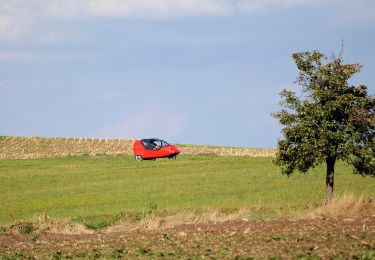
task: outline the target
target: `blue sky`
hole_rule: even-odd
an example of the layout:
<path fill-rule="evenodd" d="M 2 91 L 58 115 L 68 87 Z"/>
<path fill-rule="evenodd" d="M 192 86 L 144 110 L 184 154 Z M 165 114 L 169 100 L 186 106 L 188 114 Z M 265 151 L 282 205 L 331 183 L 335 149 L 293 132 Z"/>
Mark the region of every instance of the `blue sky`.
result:
<path fill-rule="evenodd" d="M 284 88 L 292 88 L 298 72 L 291 58 L 293 52 L 317 49 L 327 54 L 338 53 L 343 39 L 345 44 L 344 57 L 345 62 L 358 62 L 364 65 L 362 71 L 352 79 L 353 84 L 366 84 L 370 93 L 375 94 L 375 1 L 367 0 L 151 0 L 0 0 L 0 135 L 126 138 L 161 137 L 171 142 L 252 147 L 275 147 L 280 134 L 280 125 L 269 115 L 279 109 L 279 92 Z"/>

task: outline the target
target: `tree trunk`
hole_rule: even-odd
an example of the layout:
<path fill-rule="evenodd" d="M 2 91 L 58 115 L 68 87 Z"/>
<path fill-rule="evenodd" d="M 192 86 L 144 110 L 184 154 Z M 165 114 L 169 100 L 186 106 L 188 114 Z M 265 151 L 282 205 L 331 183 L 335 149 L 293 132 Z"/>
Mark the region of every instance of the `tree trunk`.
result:
<path fill-rule="evenodd" d="M 328 156 L 326 159 L 327 168 L 326 179 L 326 205 L 330 204 L 332 202 L 334 187 L 334 169 L 336 158 L 332 156 Z"/>

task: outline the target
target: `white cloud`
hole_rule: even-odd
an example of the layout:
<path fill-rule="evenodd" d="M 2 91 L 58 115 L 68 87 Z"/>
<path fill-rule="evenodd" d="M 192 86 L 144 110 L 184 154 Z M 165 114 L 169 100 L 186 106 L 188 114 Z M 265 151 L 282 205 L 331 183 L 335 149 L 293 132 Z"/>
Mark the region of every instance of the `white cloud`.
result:
<path fill-rule="evenodd" d="M 0 51 L 0 61 L 11 62 L 28 62 L 35 61 L 36 57 L 36 56 L 34 53 L 26 51 L 17 51 L 11 50 L 9 51 Z"/>
<path fill-rule="evenodd" d="M 137 138 L 156 137 L 169 139 L 181 134 L 185 131 L 187 124 L 184 117 L 173 110 L 173 107 L 169 108 L 154 106 L 141 111 L 135 111 L 135 114 L 126 117 L 118 123 L 108 127 L 98 134 L 104 137 L 117 138 L 121 137 L 128 138 Z"/>
<path fill-rule="evenodd" d="M 206 1 L 198 0 L 129 0 L 125 1 L 117 0 L 109 0 L 105 1 L 101 0 L 93 0 L 88 3 L 87 8 L 87 15 L 115 16 L 138 17 L 154 18 L 177 17 L 195 15 L 218 15 L 226 13 L 231 10 L 227 9 L 232 7 L 223 1 L 215 0 L 204 0 Z"/>
<path fill-rule="evenodd" d="M 317 6 L 335 3 L 342 5 L 354 2 L 350 0 L 63 0 L 30 0 L 26 1 L 22 0 L 0 0 L 0 14 L 4 14 L 18 17 L 27 15 L 37 17 L 64 18 L 70 18 L 74 17 L 79 18 L 94 16 L 109 16 L 132 17 L 153 18 L 176 17 L 196 15 L 219 15 L 231 13 L 238 11 L 253 11 L 278 7 L 311 6 Z M 358 0 L 365 5 L 373 5 L 371 0 Z"/>
<path fill-rule="evenodd" d="M 16 39 L 21 35 L 25 33 L 26 29 L 26 19 L 19 19 L 18 20 L 16 16 L 8 15 L 2 15 L 0 12 L 0 39 L 12 40 Z"/>
<path fill-rule="evenodd" d="M 21 17 L 27 15 L 37 17 L 62 18 L 81 18 L 93 16 L 110 16 L 133 17 L 152 18 L 175 17 L 194 15 L 216 15 L 226 13 L 233 7 L 233 1 L 217 0 L 63 0 L 30 0 L 26 1 L 22 0 L 0 0 L 0 13 Z"/>
<path fill-rule="evenodd" d="M 350 6 L 356 4 L 359 2 L 363 5 L 370 5 L 374 6 L 373 1 L 371 0 L 360 0 L 356 1 L 348 0 L 239 0 L 235 2 L 235 10 L 242 12 L 253 12 L 261 10 L 265 11 L 274 8 L 282 8 L 284 9 L 298 7 L 322 7 L 331 5 Z"/>
<path fill-rule="evenodd" d="M 74 39 L 78 39 L 80 37 L 77 33 L 71 32 L 60 31 L 62 30 L 58 31 L 48 31 L 39 33 L 33 37 L 34 42 L 44 44 L 50 44 L 63 42 L 66 39 L 70 39 L 70 40 Z"/>
<path fill-rule="evenodd" d="M 359 0 L 355 1 L 351 0 L 63 0 L 0 0 L 0 39 L 16 39 L 32 30 L 33 21 L 48 19 L 83 19 L 93 17 L 117 17 L 153 19 L 160 19 L 193 16 L 212 16 L 232 14 L 237 12 L 248 13 L 262 11 L 277 8 L 310 7 L 312 6 L 319 7 L 330 5 L 336 5 L 351 10 L 351 7 L 355 7 L 358 12 L 351 14 L 358 17 L 362 16 L 359 10 L 365 11 L 368 10 L 374 11 L 375 7 L 375 1 L 371 0 Z"/>
<path fill-rule="evenodd" d="M 219 0 L 115 0 L 26 0 L 0 0 L 0 39 L 13 40 L 27 36 L 34 30 L 36 25 L 46 20 L 55 19 L 86 19 L 92 17 L 127 17 L 153 19 L 157 19 L 179 17 L 195 15 L 217 15 L 227 13 L 231 5 L 225 4 L 225 1 Z M 51 35 L 41 36 L 42 41 L 51 41 L 60 40 L 57 35 Z"/>

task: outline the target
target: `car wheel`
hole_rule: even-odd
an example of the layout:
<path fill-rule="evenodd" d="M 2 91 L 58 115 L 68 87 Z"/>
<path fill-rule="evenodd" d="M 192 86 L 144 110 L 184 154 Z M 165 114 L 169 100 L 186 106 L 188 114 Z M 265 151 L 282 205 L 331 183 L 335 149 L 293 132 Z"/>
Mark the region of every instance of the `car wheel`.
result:
<path fill-rule="evenodd" d="M 144 158 L 140 155 L 136 155 L 135 158 L 137 161 L 142 161 L 143 159 Z"/>
<path fill-rule="evenodd" d="M 168 158 L 171 159 L 175 160 L 177 156 L 175 155 L 171 156 Z"/>

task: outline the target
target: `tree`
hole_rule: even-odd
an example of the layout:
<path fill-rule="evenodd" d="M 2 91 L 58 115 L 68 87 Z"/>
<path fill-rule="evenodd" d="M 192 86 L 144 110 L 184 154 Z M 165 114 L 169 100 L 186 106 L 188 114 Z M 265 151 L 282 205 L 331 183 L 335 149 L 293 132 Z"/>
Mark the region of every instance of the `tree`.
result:
<path fill-rule="evenodd" d="M 353 166 L 355 173 L 375 176 L 375 97 L 368 94 L 367 87 L 363 85 L 355 86 L 350 85 L 348 81 L 356 73 L 360 71 L 362 64 L 344 64 L 340 53 L 339 57 L 333 56 L 329 58 L 318 51 L 294 53 L 292 57 L 300 71 L 295 83 L 301 88 L 301 93 L 298 97 L 294 91 L 284 89 L 280 94 L 282 110 L 273 114 L 283 127 L 282 132 L 283 138 L 278 141 L 278 151 L 275 163 L 282 167 L 282 172 L 289 175 L 296 171 L 305 173 L 310 169 L 325 162 L 327 167 L 326 174 L 326 204 L 331 203 L 334 189 L 334 177 L 335 161 L 344 160 Z"/>

